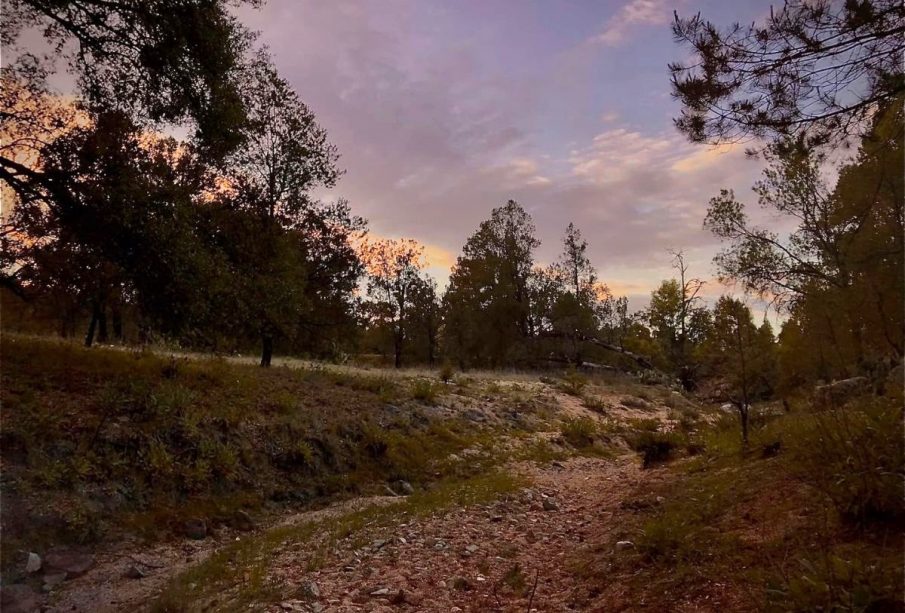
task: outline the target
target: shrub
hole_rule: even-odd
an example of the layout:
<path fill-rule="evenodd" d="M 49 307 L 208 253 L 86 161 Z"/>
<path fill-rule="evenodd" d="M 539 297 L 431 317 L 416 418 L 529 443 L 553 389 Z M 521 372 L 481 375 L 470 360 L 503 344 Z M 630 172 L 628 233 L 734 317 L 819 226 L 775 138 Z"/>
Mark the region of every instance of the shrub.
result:
<path fill-rule="evenodd" d="M 901 432 L 903 409 L 892 401 L 881 399 L 864 399 L 844 408 L 803 416 L 791 430 L 788 442 L 793 473 L 828 496 L 842 518 L 859 525 L 880 520 L 892 521 L 905 517 L 905 505 L 902 494 L 903 473 L 902 468 L 905 462 Z"/>
<path fill-rule="evenodd" d="M 562 378 L 559 384 L 559 388 L 564 392 L 571 395 L 580 396 L 582 390 L 588 383 L 587 377 L 578 372 L 573 367 L 563 374 Z"/>
<path fill-rule="evenodd" d="M 421 402 L 432 404 L 434 403 L 438 394 L 438 390 L 433 381 L 423 379 L 418 379 L 413 382 L 411 389 L 412 398 Z"/>
<path fill-rule="evenodd" d="M 672 456 L 675 450 L 683 446 L 683 440 L 679 434 L 672 432 L 662 432 L 645 429 L 630 435 L 627 441 L 631 448 L 642 455 L 644 468 L 648 468 L 656 463 L 668 461 Z"/>
<path fill-rule="evenodd" d="M 584 417 L 565 420 L 561 426 L 561 432 L 563 439 L 573 446 L 579 448 L 583 448 L 592 446 L 598 433 L 598 428 L 596 422 L 592 419 Z"/>
<path fill-rule="evenodd" d="M 448 384 L 453 378 L 454 374 L 454 370 L 451 364 L 447 362 L 442 365 L 440 370 L 438 374 L 439 378 L 444 384 Z"/>
<path fill-rule="evenodd" d="M 601 414 L 605 413 L 608 408 L 608 406 L 604 400 L 595 396 L 584 396 L 582 399 L 582 404 L 590 410 Z"/>

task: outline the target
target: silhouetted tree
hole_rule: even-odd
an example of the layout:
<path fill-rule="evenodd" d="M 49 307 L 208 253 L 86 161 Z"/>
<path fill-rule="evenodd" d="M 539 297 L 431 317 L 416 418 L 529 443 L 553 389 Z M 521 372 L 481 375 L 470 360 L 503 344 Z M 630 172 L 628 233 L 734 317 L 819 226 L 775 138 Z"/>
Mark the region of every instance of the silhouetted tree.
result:
<path fill-rule="evenodd" d="M 692 48 L 693 60 L 671 64 L 673 95 L 684 105 L 676 124 L 693 142 L 736 142 L 750 137 L 793 138 L 809 148 L 864 134 L 876 109 L 905 91 L 905 79 L 901 59 L 905 44 L 905 9 L 899 0 L 804 1 L 788 0 L 777 10 L 772 10 L 763 24 L 743 25 L 736 23 L 724 29 L 702 18 L 699 14 L 684 19 L 676 15 L 673 30 L 677 41 Z"/>

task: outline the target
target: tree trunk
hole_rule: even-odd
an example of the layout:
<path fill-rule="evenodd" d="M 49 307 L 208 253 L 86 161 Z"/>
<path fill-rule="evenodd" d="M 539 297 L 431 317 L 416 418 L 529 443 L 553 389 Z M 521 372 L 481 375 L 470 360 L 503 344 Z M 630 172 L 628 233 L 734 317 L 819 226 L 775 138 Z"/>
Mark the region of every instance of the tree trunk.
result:
<path fill-rule="evenodd" d="M 740 408 L 740 415 L 741 425 L 743 440 L 743 444 L 746 448 L 749 440 L 748 433 L 748 419 L 749 415 L 747 406 L 743 407 L 745 408 Z"/>
<path fill-rule="evenodd" d="M 398 337 L 394 337 L 394 367 L 398 369 L 402 367 L 402 339 Z"/>
<path fill-rule="evenodd" d="M 85 339 L 85 346 L 90 347 L 93 345 L 98 318 L 98 314 L 99 310 L 95 305 L 92 310 L 92 314 L 87 333 Z"/>
<path fill-rule="evenodd" d="M 103 306 L 98 309 L 97 319 L 98 323 L 97 341 L 100 343 L 108 343 L 108 331 L 106 310 Z"/>
<path fill-rule="evenodd" d="M 262 352 L 260 366 L 266 368 L 271 366 L 273 347 L 273 337 L 269 334 L 262 334 Z"/>
<path fill-rule="evenodd" d="M 112 308 L 112 323 L 113 337 L 118 341 L 123 341 L 123 330 L 122 313 L 119 307 L 116 306 Z"/>

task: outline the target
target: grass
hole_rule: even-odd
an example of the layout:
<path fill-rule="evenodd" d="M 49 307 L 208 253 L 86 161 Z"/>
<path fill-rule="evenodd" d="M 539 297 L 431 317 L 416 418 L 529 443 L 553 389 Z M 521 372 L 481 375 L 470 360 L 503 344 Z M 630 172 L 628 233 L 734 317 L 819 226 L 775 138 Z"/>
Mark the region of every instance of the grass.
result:
<path fill-rule="evenodd" d="M 240 509 L 254 511 L 271 502 L 298 506 L 382 489 L 380 484 L 402 478 L 417 485 L 450 476 L 461 478 L 485 469 L 497 459 L 494 455 L 452 467 L 444 458 L 474 445 L 492 447 L 501 430 L 460 420 L 428 417 L 419 407 L 435 400 L 442 385 L 434 380 L 412 382 L 380 373 L 353 373 L 332 368 L 261 368 L 220 359 L 192 359 L 102 348 L 84 349 L 76 345 L 4 334 L 1 348 L 4 357 L 2 455 L 4 470 L 4 546 L 38 549 L 60 542 L 89 542 L 129 533 L 154 538 L 177 531 L 188 516 L 200 516 L 213 525 L 227 522 Z M 40 527 L 23 510 L 34 506 L 47 509 Z"/>
<path fill-rule="evenodd" d="M 260 535 L 232 544 L 205 561 L 173 579 L 152 607 L 155 612 L 193 611 L 202 609 L 216 598 L 218 608 L 241 609 L 252 603 L 276 602 L 284 596 L 285 586 L 267 582 L 267 570 L 281 549 L 289 548 L 295 551 L 310 551 L 308 562 L 310 570 L 325 564 L 337 543 L 355 536 L 403 523 L 415 518 L 452 509 L 491 502 L 504 493 L 515 491 L 523 485 L 517 478 L 502 472 L 493 471 L 469 479 L 444 481 L 425 491 L 418 492 L 389 506 L 374 506 L 342 515 L 302 524 L 277 528 Z"/>
<path fill-rule="evenodd" d="M 620 519 L 624 528 L 615 538 L 633 540 L 635 548 L 616 553 L 614 543 L 607 544 L 594 562 L 585 562 L 589 573 L 601 572 L 601 582 L 628 585 L 628 598 L 655 606 L 670 606 L 669 594 L 685 594 L 718 609 L 858 611 L 901 610 L 903 589 L 901 550 L 905 544 L 902 525 L 903 442 L 901 438 L 902 404 L 882 399 L 865 399 L 839 412 L 816 412 L 804 407 L 789 414 L 758 410 L 748 446 L 742 445 L 737 418 L 729 414 L 700 432 L 701 454 L 668 468 L 672 477 L 648 494 L 664 501 Z M 635 423 L 635 433 L 645 443 L 664 434 L 655 432 L 651 424 Z"/>

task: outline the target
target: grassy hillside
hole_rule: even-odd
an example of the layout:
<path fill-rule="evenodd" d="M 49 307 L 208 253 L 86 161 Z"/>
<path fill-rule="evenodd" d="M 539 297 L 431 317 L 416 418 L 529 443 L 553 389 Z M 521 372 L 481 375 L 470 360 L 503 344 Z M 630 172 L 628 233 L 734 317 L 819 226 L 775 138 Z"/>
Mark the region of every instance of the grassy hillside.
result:
<path fill-rule="evenodd" d="M 509 433 L 524 434 L 541 399 L 521 398 L 518 421 L 482 424 L 460 418 L 434 405 L 442 384 L 438 380 L 390 378 L 331 372 L 321 369 L 257 368 L 214 359 L 197 360 L 165 358 L 146 353 L 101 349 L 86 350 L 75 345 L 24 337 L 3 337 L 3 409 L 2 454 L 4 483 L 3 544 L 11 550 L 21 544 L 33 548 L 60 542 L 90 542 L 124 533 L 152 536 L 179 532 L 185 519 L 198 517 L 211 523 L 230 522 L 238 509 L 256 510 L 281 505 L 311 505 L 332 497 L 362 493 L 385 493 L 384 485 L 404 479 L 418 488 L 439 476 L 466 477 L 482 470 L 488 459 L 474 458 L 467 462 L 451 462 L 451 454 Z"/>

